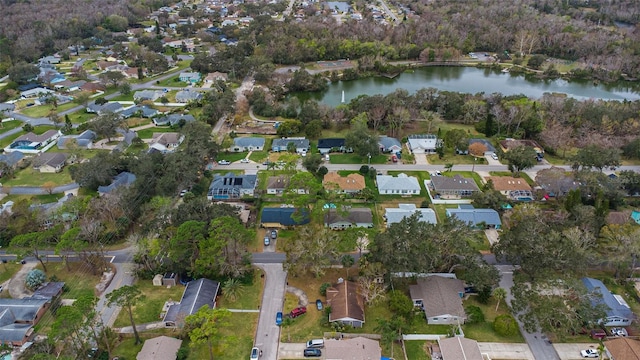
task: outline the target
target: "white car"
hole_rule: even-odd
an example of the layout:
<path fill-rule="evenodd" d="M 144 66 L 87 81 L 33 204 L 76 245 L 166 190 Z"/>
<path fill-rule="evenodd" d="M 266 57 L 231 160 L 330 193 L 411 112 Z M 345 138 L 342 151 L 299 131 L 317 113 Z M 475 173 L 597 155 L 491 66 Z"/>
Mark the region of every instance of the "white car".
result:
<path fill-rule="evenodd" d="M 588 349 L 586 350 L 581 350 L 581 356 L 584 358 L 598 358 L 599 356 L 599 352 L 596 350 L 592 349 Z"/>
<path fill-rule="evenodd" d="M 240 163 L 249 163 L 249 159 L 245 158 L 244 158 L 240 160 Z"/>
<path fill-rule="evenodd" d="M 225 160 L 222 160 L 218 161 L 218 164 L 223 165 L 230 165 L 231 163 L 229 161 Z"/>
<path fill-rule="evenodd" d="M 624 337 L 628 336 L 628 333 L 626 329 L 624 328 L 611 328 L 611 330 L 610 331 L 612 336 L 619 336 Z"/>
<path fill-rule="evenodd" d="M 250 360 L 254 360 L 259 359 L 260 355 L 260 349 L 256 347 L 253 347 L 251 351 Z"/>
<path fill-rule="evenodd" d="M 498 160 L 498 156 L 494 153 L 495 154 L 491 154 L 491 158 L 494 160 Z"/>

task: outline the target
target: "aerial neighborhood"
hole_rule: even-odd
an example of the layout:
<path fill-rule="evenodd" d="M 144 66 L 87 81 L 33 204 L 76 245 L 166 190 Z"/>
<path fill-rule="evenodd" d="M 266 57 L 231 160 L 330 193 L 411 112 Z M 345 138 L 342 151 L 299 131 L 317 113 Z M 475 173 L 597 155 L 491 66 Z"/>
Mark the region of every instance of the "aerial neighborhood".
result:
<path fill-rule="evenodd" d="M 314 358 L 333 360 L 537 360 L 583 359 L 640 360 L 640 134 L 639 1 L 415 1 L 210 0 L 108 1 L 53 0 L 46 2 L 6 1 L 0 5 L 0 348 L 0 359 L 275 360 Z"/>

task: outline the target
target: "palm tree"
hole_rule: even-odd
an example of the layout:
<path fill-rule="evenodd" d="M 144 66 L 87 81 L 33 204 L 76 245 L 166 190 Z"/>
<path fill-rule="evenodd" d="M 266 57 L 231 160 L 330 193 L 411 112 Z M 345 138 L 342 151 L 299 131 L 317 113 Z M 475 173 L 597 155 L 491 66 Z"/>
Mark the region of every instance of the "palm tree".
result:
<path fill-rule="evenodd" d="M 347 272 L 347 278 L 349 277 L 348 272 L 349 272 L 349 268 L 352 267 L 355 262 L 355 259 L 349 254 L 343 254 L 340 259 L 341 263 L 346 270 Z"/>
<path fill-rule="evenodd" d="M 493 292 L 492 296 L 497 300 L 496 308 L 496 312 L 498 309 L 501 301 L 502 301 L 505 299 L 507 294 L 505 289 L 503 288 L 496 288 Z"/>
<path fill-rule="evenodd" d="M 232 301 L 236 301 L 244 292 L 244 285 L 237 279 L 229 279 L 223 283 L 222 290 L 224 295 Z"/>
<path fill-rule="evenodd" d="M 455 164 L 449 163 L 448 163 L 444 166 L 447 172 L 451 172 L 454 165 Z"/>

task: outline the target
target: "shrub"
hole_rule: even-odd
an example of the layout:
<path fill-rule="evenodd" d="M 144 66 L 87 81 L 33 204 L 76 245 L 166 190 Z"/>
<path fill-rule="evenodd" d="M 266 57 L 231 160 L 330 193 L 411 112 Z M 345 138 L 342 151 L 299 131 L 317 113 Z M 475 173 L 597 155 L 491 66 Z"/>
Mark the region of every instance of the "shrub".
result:
<path fill-rule="evenodd" d="M 359 170 L 359 173 L 363 175 L 367 175 L 369 172 L 369 166 L 367 165 L 362 165 Z"/>
<path fill-rule="evenodd" d="M 406 295 L 402 292 L 398 290 L 391 290 L 388 295 L 388 303 L 390 310 L 396 314 L 405 318 L 409 318 L 411 316 L 414 306 L 412 300 Z"/>
<path fill-rule="evenodd" d="M 330 288 L 332 284 L 327 282 L 320 285 L 320 295 L 325 296 L 327 296 L 327 288 Z"/>
<path fill-rule="evenodd" d="M 27 275 L 25 282 L 26 287 L 31 290 L 35 289 L 46 281 L 46 276 L 44 272 L 38 269 L 32 269 Z"/>
<path fill-rule="evenodd" d="M 519 330 L 518 325 L 516 321 L 512 315 L 508 314 L 504 314 L 497 317 L 496 318 L 493 325 L 494 331 L 498 334 L 502 336 L 513 336 L 517 334 Z"/>
<path fill-rule="evenodd" d="M 470 305 L 464 308 L 467 315 L 467 323 L 471 324 L 476 323 L 481 323 L 485 321 L 485 316 L 480 307 L 474 305 Z"/>

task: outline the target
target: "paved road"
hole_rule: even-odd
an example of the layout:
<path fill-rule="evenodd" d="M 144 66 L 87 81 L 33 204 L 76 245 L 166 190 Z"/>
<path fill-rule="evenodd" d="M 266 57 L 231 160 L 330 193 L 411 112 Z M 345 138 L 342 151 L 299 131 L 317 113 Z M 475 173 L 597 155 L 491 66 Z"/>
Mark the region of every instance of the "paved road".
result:
<path fill-rule="evenodd" d="M 265 281 L 258 325 L 255 337 L 254 345 L 262 350 L 263 355 L 260 360 L 276 360 L 278 357 L 278 349 L 280 334 L 280 327 L 275 324 L 275 317 L 277 312 L 283 311 L 283 307 L 287 275 L 280 263 L 276 264 L 271 264 L 257 263 L 256 266 L 264 270 L 265 274 Z"/>
<path fill-rule="evenodd" d="M 391 11 L 387 4 L 385 0 L 379 0 L 379 2 L 381 6 L 386 13 L 394 22 L 394 24 L 397 24 L 398 23 L 398 19 L 396 15 Z"/>
<path fill-rule="evenodd" d="M 555 349 L 551 343 L 546 340 L 546 336 L 540 332 L 528 333 L 524 328 L 523 323 L 516 317 L 516 319 L 519 325 L 521 332 L 525 339 L 531 351 L 536 359 L 555 360 L 560 360 L 560 359 Z M 505 300 L 511 307 L 511 302 L 513 299 L 511 292 L 511 288 L 514 284 L 513 279 L 513 273 L 514 267 L 511 265 L 496 265 L 496 267 L 501 273 L 500 287 L 504 288 L 508 292 Z"/>

